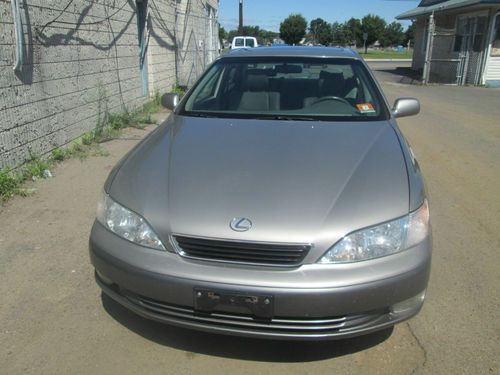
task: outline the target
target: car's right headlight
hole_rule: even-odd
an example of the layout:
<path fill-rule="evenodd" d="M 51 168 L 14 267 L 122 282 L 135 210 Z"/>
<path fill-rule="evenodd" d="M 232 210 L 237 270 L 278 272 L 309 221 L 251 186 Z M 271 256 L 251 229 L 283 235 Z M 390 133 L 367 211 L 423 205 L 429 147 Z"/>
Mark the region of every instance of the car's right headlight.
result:
<path fill-rule="evenodd" d="M 396 253 L 412 247 L 421 242 L 429 235 L 429 210 L 427 200 L 425 200 L 422 206 L 415 211 L 404 217 L 400 218 L 352 233 L 343 238 L 324 254 L 318 263 L 327 264 L 357 262 L 382 257 Z"/>
<path fill-rule="evenodd" d="M 144 218 L 117 203 L 106 194 L 104 192 L 98 204 L 97 213 L 97 220 L 108 229 L 124 239 L 135 243 L 144 246 L 159 250 L 166 250 L 161 241 L 149 225 Z"/>

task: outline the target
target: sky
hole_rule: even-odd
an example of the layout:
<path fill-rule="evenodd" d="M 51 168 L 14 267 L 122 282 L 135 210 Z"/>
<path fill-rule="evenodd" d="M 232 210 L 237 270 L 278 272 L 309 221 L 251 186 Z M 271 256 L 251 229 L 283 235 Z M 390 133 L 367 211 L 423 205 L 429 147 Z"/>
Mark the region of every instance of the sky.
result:
<path fill-rule="evenodd" d="M 244 0 L 244 25 L 258 26 L 264 29 L 272 31 L 279 31 L 279 24 L 291 13 L 300 13 L 309 21 L 316 18 L 322 18 L 331 23 L 336 22 L 344 22 L 352 17 L 361 18 L 370 13 L 375 14 L 383 18 L 388 22 L 394 21 L 397 15 L 418 6 L 420 0 Z M 219 11 L 219 22 L 228 31 L 238 28 L 238 18 L 239 0 L 220 0 Z M 406 27 L 409 23 L 405 21 L 399 21 Z"/>

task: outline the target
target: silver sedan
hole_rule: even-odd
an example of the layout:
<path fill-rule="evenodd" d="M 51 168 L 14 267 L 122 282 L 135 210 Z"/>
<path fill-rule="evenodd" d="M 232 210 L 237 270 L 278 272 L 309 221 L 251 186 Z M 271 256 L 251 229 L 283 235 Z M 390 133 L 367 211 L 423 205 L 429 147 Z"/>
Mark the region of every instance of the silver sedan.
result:
<path fill-rule="evenodd" d="M 396 118 L 417 114 L 420 108 L 416 99 L 401 98 L 391 108 L 362 58 L 351 50 L 308 47 L 237 49 L 214 62 L 181 101 L 176 94 L 165 94 L 162 103 L 173 111 L 169 118 L 118 163 L 106 182 L 90 238 L 90 253 L 98 284 L 106 294 L 129 309 L 149 319 L 203 331 L 255 337 L 283 339 L 328 339 L 349 337 L 383 329 L 414 316 L 422 306 L 429 277 L 432 247 L 428 205 L 419 165 L 396 124 Z"/>

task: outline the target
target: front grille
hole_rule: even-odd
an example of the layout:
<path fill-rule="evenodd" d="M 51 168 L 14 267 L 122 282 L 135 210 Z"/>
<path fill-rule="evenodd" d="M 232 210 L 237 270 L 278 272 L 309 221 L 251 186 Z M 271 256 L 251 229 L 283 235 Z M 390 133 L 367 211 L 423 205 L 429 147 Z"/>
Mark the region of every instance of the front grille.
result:
<path fill-rule="evenodd" d="M 187 322 L 185 323 L 208 325 L 228 329 L 239 330 L 251 332 L 258 332 L 270 334 L 289 334 L 303 336 L 319 336 L 337 333 L 344 331 L 368 326 L 379 319 L 384 315 L 384 311 L 373 311 L 361 314 L 355 314 L 343 316 L 322 318 L 293 318 L 277 317 L 264 321 L 256 319 L 251 316 L 241 314 L 217 312 L 211 313 L 201 313 L 196 311 L 189 307 L 171 305 L 163 302 L 126 292 L 125 296 L 129 301 L 155 315 L 163 316 L 164 318 Z"/>
<path fill-rule="evenodd" d="M 249 242 L 239 242 L 219 240 L 197 238 L 181 236 L 173 236 L 181 255 L 194 258 L 220 261 L 270 265 L 279 266 L 293 266 L 301 263 L 310 249 L 310 245 L 298 244 L 294 245 L 284 244 L 276 244 Z"/>

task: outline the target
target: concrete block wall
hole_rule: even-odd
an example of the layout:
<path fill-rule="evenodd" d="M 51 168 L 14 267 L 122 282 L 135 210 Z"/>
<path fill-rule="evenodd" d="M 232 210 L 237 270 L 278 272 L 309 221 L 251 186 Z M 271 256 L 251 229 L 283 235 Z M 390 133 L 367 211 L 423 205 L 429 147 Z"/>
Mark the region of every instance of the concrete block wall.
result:
<path fill-rule="evenodd" d="M 25 61 L 20 74 L 12 69 L 15 57 L 15 41 L 11 4 L 9 0 L 0 0 L 0 168 L 11 168 L 21 164 L 32 154 L 43 156 L 53 149 L 67 144 L 84 133 L 95 128 L 105 108 L 111 112 L 119 112 L 136 107 L 151 99 L 143 92 L 143 81 L 139 65 L 139 55 L 136 0 L 20 0 L 25 48 Z M 149 94 L 168 92 L 176 82 L 178 73 L 176 69 L 175 36 L 176 7 L 189 0 L 148 0 L 148 22 L 147 77 Z M 202 13 L 206 3 L 198 0 L 191 5 L 192 11 Z M 197 65 L 195 78 L 204 70 Z"/>
<path fill-rule="evenodd" d="M 178 80 L 180 85 L 187 86 L 191 86 L 196 79 L 219 53 L 218 28 L 217 17 L 218 1 L 214 0 L 209 0 L 201 6 L 200 0 L 182 0 L 178 2 L 178 18 L 176 32 L 179 50 L 177 57 Z"/>
<path fill-rule="evenodd" d="M 175 37 L 176 5 L 175 0 L 150 0 L 148 4 L 149 17 L 148 22 L 149 38 L 147 55 L 148 77 L 148 85 L 151 96 L 156 92 L 168 92 L 176 83 L 176 57 L 175 50 L 176 44 Z"/>

